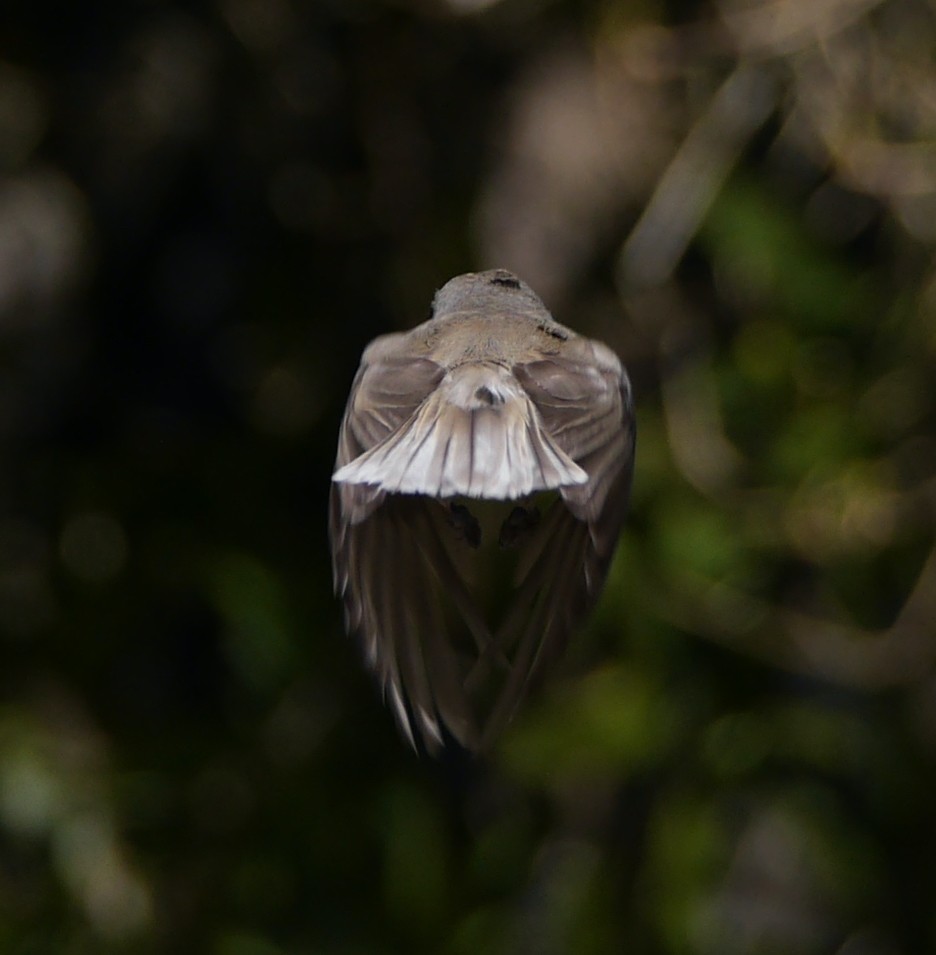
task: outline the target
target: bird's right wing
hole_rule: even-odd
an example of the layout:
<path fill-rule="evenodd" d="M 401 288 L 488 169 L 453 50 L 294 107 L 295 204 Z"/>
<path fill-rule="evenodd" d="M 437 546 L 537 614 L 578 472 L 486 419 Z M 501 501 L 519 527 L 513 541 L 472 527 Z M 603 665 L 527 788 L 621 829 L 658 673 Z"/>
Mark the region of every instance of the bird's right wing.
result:
<path fill-rule="evenodd" d="M 597 555 L 610 558 L 626 511 L 633 471 L 636 425 L 629 380 L 617 356 L 603 344 L 583 337 L 577 337 L 566 342 L 561 353 L 515 366 L 513 371 L 539 412 L 544 429 L 561 449 L 588 473 L 588 482 L 563 488 L 562 497 L 574 517 L 588 524 L 592 545 Z"/>
<path fill-rule="evenodd" d="M 560 353 L 515 365 L 512 371 L 536 407 L 543 429 L 557 446 L 588 474 L 588 482 L 564 486 L 525 546 L 517 577 L 517 590 L 510 610 L 496 636 L 496 647 L 511 660 L 511 670 L 484 730 L 482 747 L 492 740 L 508 722 L 542 670 L 562 651 L 571 633 L 591 608 L 602 588 L 627 507 L 633 470 L 636 429 L 629 381 L 616 355 L 605 346 L 580 336 L 566 340 Z"/>

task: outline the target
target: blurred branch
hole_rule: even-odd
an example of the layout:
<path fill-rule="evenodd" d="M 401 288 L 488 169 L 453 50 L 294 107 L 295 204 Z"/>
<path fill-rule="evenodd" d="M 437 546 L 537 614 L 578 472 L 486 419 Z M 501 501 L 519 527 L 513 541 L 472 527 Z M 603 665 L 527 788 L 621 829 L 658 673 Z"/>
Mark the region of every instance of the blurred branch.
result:
<path fill-rule="evenodd" d="M 741 51 L 745 53 L 788 56 L 808 46 L 826 41 L 836 34 L 846 29 L 881 4 L 882 0 L 817 0 L 805 4 L 802 0 L 767 0 L 757 3 L 740 3 L 736 0 L 722 0 L 722 19 L 735 37 Z"/>
<path fill-rule="evenodd" d="M 932 637 L 933 622 L 936 618 L 936 548 L 932 548 L 912 590 L 892 626 L 875 632 L 839 621 L 826 619 L 780 606 L 722 583 L 704 579 L 696 575 L 683 575 L 685 586 L 681 593 L 665 592 L 654 609 L 673 624 L 789 671 L 861 689 L 876 690 L 917 682 L 936 664 L 936 642 Z"/>
<path fill-rule="evenodd" d="M 659 181 L 643 213 L 623 246 L 619 267 L 619 283 L 624 290 L 632 284 L 657 286 L 668 279 L 686 250 L 725 180 L 752 136 L 763 124 L 777 104 L 778 88 L 765 67 L 742 62 L 721 86 L 686 137 Z"/>
<path fill-rule="evenodd" d="M 633 321 L 655 342 L 661 366 L 660 384 L 663 409 L 669 442 L 674 461 L 685 479 L 701 493 L 710 496 L 730 485 L 743 465 L 743 457 L 728 438 L 715 384 L 715 373 L 711 359 L 711 349 L 706 338 L 707 327 L 675 285 L 668 283 L 660 287 L 640 290 L 627 295 L 626 309 Z"/>

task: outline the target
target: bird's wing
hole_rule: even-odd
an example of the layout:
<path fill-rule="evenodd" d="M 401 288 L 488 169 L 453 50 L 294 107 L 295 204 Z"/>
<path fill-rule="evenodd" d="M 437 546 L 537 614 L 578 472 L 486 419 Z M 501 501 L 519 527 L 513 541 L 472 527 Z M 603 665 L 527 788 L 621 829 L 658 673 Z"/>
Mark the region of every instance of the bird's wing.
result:
<path fill-rule="evenodd" d="M 587 482 L 562 488 L 562 497 L 571 514 L 588 525 L 592 546 L 598 556 L 610 558 L 626 511 L 633 470 L 636 427 L 629 381 L 616 355 L 603 344 L 578 336 L 566 342 L 561 353 L 515 366 L 513 372 L 532 400 L 540 416 L 544 430 L 556 444 L 588 474 Z"/>
<path fill-rule="evenodd" d="M 478 648 L 493 641 L 459 570 L 457 548 L 470 547 L 453 532 L 446 505 L 427 497 L 386 493 L 378 484 L 343 480 L 331 485 L 329 522 L 336 590 L 344 605 L 347 630 L 362 642 L 366 661 L 375 672 L 405 737 L 431 751 L 440 747 L 445 731 L 469 749 L 477 745 L 476 723 L 457 672 L 458 663 L 450 635 L 454 616 L 461 618 Z M 354 382 L 340 432 L 336 474 L 404 428 L 444 377 L 444 369 L 429 359 L 408 357 L 406 335 L 393 335 L 378 340 L 367 349 Z"/>
<path fill-rule="evenodd" d="M 495 638 L 496 648 L 511 659 L 511 669 L 483 731 L 481 747 L 487 745 L 507 723 L 541 671 L 553 660 L 596 600 L 607 573 L 627 507 L 634 462 L 635 424 L 629 382 L 617 357 L 603 345 L 584 338 L 569 339 L 559 354 L 516 365 L 512 371 L 535 405 L 546 434 L 588 474 L 587 483 L 565 486 L 525 545 L 517 574 L 517 590 L 511 607 Z"/>
<path fill-rule="evenodd" d="M 476 720 L 462 683 L 457 655 L 452 644 L 453 617 L 461 613 L 469 627 L 479 628 L 475 638 L 487 644 L 491 641 L 448 548 L 444 504 L 426 497 L 389 495 L 367 519 L 348 528 L 335 558 L 344 567 L 342 595 L 349 632 L 362 641 L 367 664 L 375 673 L 403 733 L 414 747 L 434 752 L 441 747 L 446 733 L 468 749 L 477 748 Z M 457 609 L 453 614 L 448 606 L 451 602 Z"/>
<path fill-rule="evenodd" d="M 336 473 L 368 452 L 397 431 L 411 418 L 427 396 L 433 392 L 445 375 L 444 368 L 429 358 L 412 355 L 409 351 L 411 339 L 406 333 L 382 336 L 371 343 L 365 351 L 353 384 L 340 429 L 336 466 Z M 382 500 L 384 495 L 379 487 L 365 481 L 350 481 L 332 485 L 333 496 L 338 495 L 343 516 L 354 524 L 367 517 Z"/>

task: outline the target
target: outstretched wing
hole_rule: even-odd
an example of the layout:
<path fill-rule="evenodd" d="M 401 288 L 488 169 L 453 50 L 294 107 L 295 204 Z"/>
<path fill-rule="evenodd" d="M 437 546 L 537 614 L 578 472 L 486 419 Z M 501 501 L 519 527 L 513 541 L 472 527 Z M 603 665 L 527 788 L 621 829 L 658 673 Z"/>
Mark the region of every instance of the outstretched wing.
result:
<path fill-rule="evenodd" d="M 585 483 L 565 486 L 523 549 L 513 604 L 495 639 L 496 648 L 511 660 L 511 671 L 484 727 L 481 746 L 489 744 L 507 723 L 541 671 L 555 658 L 596 600 L 604 583 L 627 507 L 633 470 L 636 429 L 629 381 L 616 355 L 602 344 L 578 337 L 568 340 L 560 354 L 515 365 L 512 371 L 535 405 L 545 432 L 589 477 Z"/>
<path fill-rule="evenodd" d="M 445 371 L 439 364 L 426 357 L 413 357 L 407 353 L 408 337 L 405 333 L 381 336 L 372 342 L 365 351 L 353 383 L 340 430 L 336 466 L 336 472 L 377 446 L 401 427 L 413 414 L 444 377 Z M 337 506 L 344 519 L 357 523 L 369 515 L 385 496 L 379 487 L 364 482 L 332 484 L 332 511 Z M 337 527 L 332 513 L 333 547 Z"/>
<path fill-rule="evenodd" d="M 367 663 L 374 670 L 402 731 L 411 742 L 435 751 L 447 731 L 468 749 L 477 746 L 476 724 L 457 671 L 458 664 L 450 636 L 450 607 L 463 620 L 477 646 L 489 644 L 492 639 L 458 568 L 457 549 L 471 547 L 453 529 L 446 505 L 429 497 L 389 493 L 376 481 L 335 480 L 331 485 L 329 525 L 333 560 L 335 590 L 343 601 L 348 632 L 361 641 Z M 336 475 L 394 436 L 402 432 L 445 375 L 443 368 L 431 360 L 408 355 L 406 335 L 392 335 L 376 340 L 365 353 L 354 383 L 340 430 Z"/>

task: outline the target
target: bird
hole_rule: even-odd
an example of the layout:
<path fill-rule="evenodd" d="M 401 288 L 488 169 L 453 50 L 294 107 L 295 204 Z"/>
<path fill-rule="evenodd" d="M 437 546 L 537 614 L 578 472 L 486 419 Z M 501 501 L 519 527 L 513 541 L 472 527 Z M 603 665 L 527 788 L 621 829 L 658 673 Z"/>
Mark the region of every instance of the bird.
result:
<path fill-rule="evenodd" d="M 603 587 L 628 506 L 635 457 L 636 425 L 630 378 L 613 349 L 557 323 L 536 293 L 510 270 L 494 269 L 455 276 L 435 293 L 429 319 L 408 331 L 381 335 L 365 348 L 342 418 L 329 501 L 329 531 L 335 592 L 343 605 L 346 630 L 357 639 L 404 737 L 418 751 L 436 755 L 453 745 L 474 754 L 489 750 L 593 607 Z"/>

